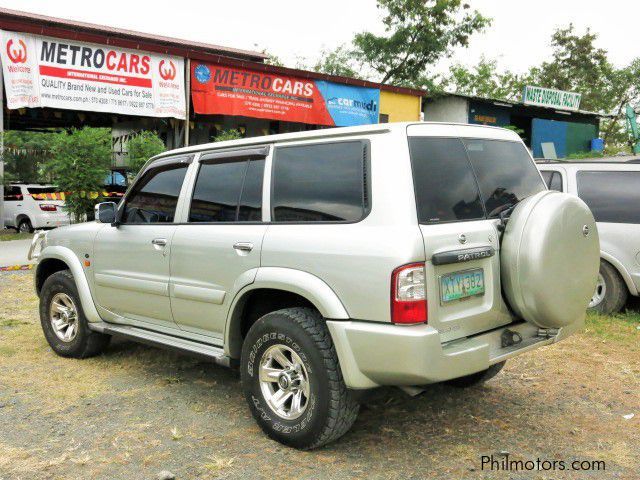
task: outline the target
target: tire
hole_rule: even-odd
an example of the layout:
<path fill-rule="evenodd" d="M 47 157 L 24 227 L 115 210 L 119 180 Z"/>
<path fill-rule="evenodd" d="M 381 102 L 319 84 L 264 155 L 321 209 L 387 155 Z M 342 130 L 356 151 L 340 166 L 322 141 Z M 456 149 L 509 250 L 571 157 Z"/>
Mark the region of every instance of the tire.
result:
<path fill-rule="evenodd" d="M 33 233 L 34 231 L 33 227 L 29 219 L 24 219 L 19 222 L 17 229 L 19 233 Z"/>
<path fill-rule="evenodd" d="M 614 314 L 620 311 L 626 304 L 629 292 L 622 278 L 615 268 L 608 262 L 601 260 L 600 265 L 597 288 L 589 306 L 589 310 L 607 315 Z"/>
<path fill-rule="evenodd" d="M 287 446 L 305 450 L 316 448 L 338 439 L 348 431 L 358 415 L 359 405 L 347 388 L 343 380 L 335 348 L 323 318 L 315 310 L 304 308 L 289 308 L 266 314 L 252 325 L 243 343 L 241 363 L 241 380 L 244 394 L 253 415 L 262 430 L 271 438 Z M 280 413 L 273 408 L 275 393 L 279 391 L 291 399 L 284 402 Z M 262 382 L 259 377 L 263 365 L 274 369 L 270 381 Z M 297 365 L 296 370 L 285 370 L 281 354 L 285 355 L 290 364 Z M 294 399 L 298 396 L 301 409 L 294 408 Z M 286 412 L 288 404 L 289 408 L 288 418 Z"/>
<path fill-rule="evenodd" d="M 47 341 L 56 354 L 64 357 L 79 358 L 88 358 L 99 354 L 107 347 L 111 336 L 91 331 L 83 311 L 79 296 L 72 274 L 67 269 L 53 274 L 46 279 L 40 292 L 40 316 L 42 328 Z M 56 328 L 53 321 L 60 327 Z M 68 316 L 63 315 L 66 310 Z"/>
<path fill-rule="evenodd" d="M 501 371 L 505 365 L 506 361 L 501 362 L 491 366 L 486 370 L 462 377 L 450 380 L 444 383 L 457 388 L 468 388 L 485 382 L 496 376 Z"/>

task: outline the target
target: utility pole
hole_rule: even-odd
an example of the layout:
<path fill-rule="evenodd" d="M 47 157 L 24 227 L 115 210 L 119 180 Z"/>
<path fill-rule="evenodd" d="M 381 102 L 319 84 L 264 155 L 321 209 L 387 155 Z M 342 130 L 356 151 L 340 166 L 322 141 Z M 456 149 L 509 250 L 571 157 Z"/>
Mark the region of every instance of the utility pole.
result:
<path fill-rule="evenodd" d="M 191 96 L 190 98 L 191 69 L 191 65 L 190 58 L 186 58 L 185 81 L 186 99 L 186 117 L 184 125 L 184 146 L 187 147 L 189 146 L 190 128 L 190 104 Z"/>
<path fill-rule="evenodd" d="M 0 65 L 0 230 L 4 230 L 4 93 L 3 72 L 1 64 Z"/>

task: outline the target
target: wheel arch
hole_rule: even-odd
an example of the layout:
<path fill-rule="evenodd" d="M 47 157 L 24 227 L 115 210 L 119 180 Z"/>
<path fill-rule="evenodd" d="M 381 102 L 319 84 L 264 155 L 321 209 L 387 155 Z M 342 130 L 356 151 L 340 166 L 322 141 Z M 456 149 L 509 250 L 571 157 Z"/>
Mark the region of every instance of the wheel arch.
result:
<path fill-rule="evenodd" d="M 607 252 L 601 251 L 601 260 L 603 260 L 610 264 L 614 269 L 622 278 L 628 290 L 631 295 L 638 296 L 639 292 L 635 285 L 631 276 L 623 264 L 618 260 Z"/>
<path fill-rule="evenodd" d="M 246 286 L 235 295 L 228 314 L 224 336 L 224 342 L 226 353 L 232 358 L 239 358 L 241 352 L 243 339 L 251 324 L 264 314 L 284 308 L 297 307 L 301 306 L 315 309 L 326 319 L 349 319 L 349 315 L 337 295 L 324 281 L 309 273 L 291 269 L 275 267 L 262 267 L 258 271 L 254 282 Z"/>
<path fill-rule="evenodd" d="M 73 251 L 66 247 L 60 246 L 51 246 L 46 248 L 41 252 L 36 270 L 35 279 L 36 292 L 40 295 L 40 290 L 46 279 L 52 274 L 58 271 L 66 269 L 70 270 L 73 276 L 81 302 L 83 311 L 86 317 L 89 322 L 98 322 L 102 321 L 95 306 L 87 278 L 81 263 Z"/>

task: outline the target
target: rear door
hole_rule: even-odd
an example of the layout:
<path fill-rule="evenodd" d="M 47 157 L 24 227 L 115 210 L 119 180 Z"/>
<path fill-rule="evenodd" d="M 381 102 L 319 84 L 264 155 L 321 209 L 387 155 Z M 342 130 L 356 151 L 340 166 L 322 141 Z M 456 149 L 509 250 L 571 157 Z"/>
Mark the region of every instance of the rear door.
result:
<path fill-rule="evenodd" d="M 20 186 L 5 186 L 4 191 L 4 225 L 8 226 L 17 227 L 16 217 L 19 209 L 22 205 L 24 197 Z"/>
<path fill-rule="evenodd" d="M 262 217 L 263 183 L 268 147 L 260 147 L 220 153 L 216 152 L 201 155 L 192 194 L 185 195 L 192 200 L 183 215 L 186 221 L 177 227 L 172 244 L 170 289 L 173 317 L 181 329 L 194 333 L 222 339 L 228 311 L 235 291 L 253 281 L 259 265 L 263 238 L 267 227 Z"/>
<path fill-rule="evenodd" d="M 429 323 L 440 331 L 442 340 L 447 341 L 481 332 L 510 323 L 512 319 L 502 297 L 500 275 L 499 236 L 496 226 L 501 211 L 528 196 L 545 189 L 542 179 L 526 149 L 521 142 L 466 138 L 440 138 L 421 136 L 409 136 L 409 142 L 419 223 L 424 237 L 429 315 Z"/>

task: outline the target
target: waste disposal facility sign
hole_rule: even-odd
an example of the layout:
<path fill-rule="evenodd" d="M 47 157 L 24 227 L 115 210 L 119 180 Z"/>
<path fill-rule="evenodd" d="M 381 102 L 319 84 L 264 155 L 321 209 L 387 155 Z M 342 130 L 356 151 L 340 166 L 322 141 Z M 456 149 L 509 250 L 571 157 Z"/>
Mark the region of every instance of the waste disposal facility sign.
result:
<path fill-rule="evenodd" d="M 184 82 L 184 60 L 179 57 L 155 54 L 139 51 L 0 30 L 0 49 L 8 109 L 43 107 L 115 113 L 139 116 L 185 118 L 186 104 Z"/>
<path fill-rule="evenodd" d="M 191 72 L 191 86 L 194 111 L 199 114 L 221 114 L 332 126 L 347 126 L 378 123 L 379 113 L 380 93 L 379 89 L 339 84 L 332 82 L 262 72 L 253 70 L 200 63 L 192 63 Z"/>
<path fill-rule="evenodd" d="M 581 94 L 573 92 L 569 92 L 534 86 L 525 86 L 523 94 L 523 104 L 530 105 L 556 108 L 558 109 L 576 111 L 580 108 Z"/>

